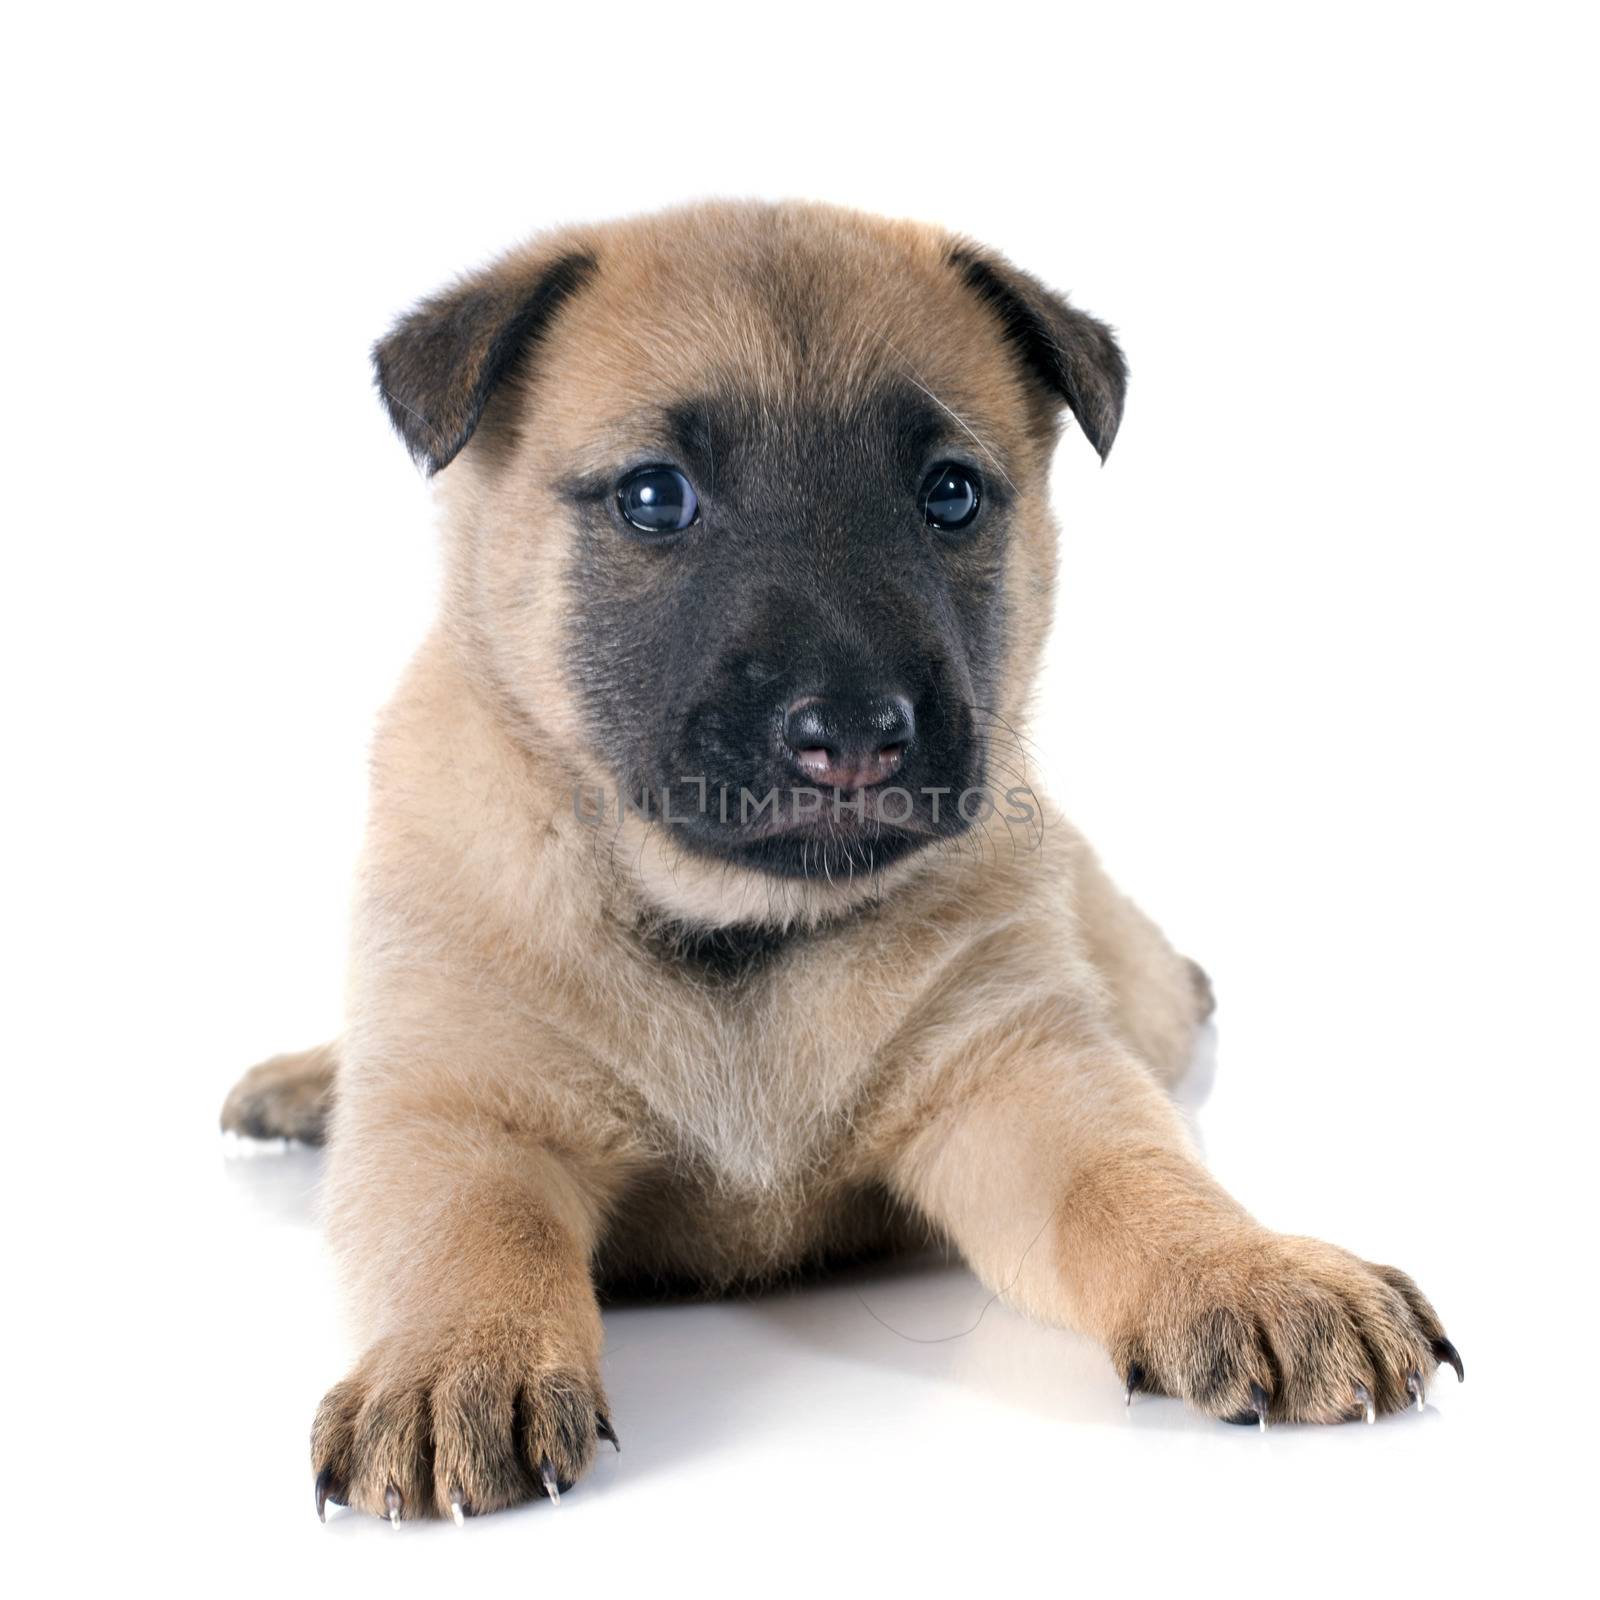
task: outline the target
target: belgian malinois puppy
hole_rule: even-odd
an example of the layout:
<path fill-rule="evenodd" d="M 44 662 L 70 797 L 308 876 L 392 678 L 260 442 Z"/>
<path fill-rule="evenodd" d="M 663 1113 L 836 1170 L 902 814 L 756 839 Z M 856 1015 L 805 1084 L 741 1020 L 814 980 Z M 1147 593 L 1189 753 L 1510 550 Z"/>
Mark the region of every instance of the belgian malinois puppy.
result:
<path fill-rule="evenodd" d="M 1170 1394 L 1225 1420 L 1337 1422 L 1418 1404 L 1439 1361 L 1461 1364 L 1430 1305 L 1404 1273 L 1255 1222 L 1203 1169 L 1168 1092 L 1211 1005 L 1206 979 L 1116 890 L 1080 837 L 1022 782 L 1019 742 L 1050 616 L 1057 543 L 1045 480 L 1066 410 L 1103 458 L 1122 417 L 1126 367 L 1109 329 L 994 253 L 935 229 L 809 205 L 713 205 L 543 237 L 419 305 L 375 349 L 377 383 L 398 432 L 438 485 L 448 552 L 440 618 L 379 724 L 345 1029 L 338 1043 L 256 1067 L 230 1097 L 223 1125 L 253 1135 L 329 1136 L 326 1209 L 367 1351 L 321 1403 L 311 1439 L 317 1497 L 398 1519 L 483 1513 L 567 1488 L 615 1431 L 602 1387 L 598 1288 L 621 1282 L 727 1287 L 906 1242 L 944 1239 L 1015 1305 L 1098 1338 L 1128 1389 Z"/>

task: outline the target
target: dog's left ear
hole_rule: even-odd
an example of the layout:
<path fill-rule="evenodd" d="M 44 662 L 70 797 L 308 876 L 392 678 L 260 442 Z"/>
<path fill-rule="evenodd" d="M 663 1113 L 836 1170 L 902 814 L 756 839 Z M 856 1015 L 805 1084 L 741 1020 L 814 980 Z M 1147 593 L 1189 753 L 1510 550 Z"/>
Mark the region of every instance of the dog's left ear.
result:
<path fill-rule="evenodd" d="M 1000 319 L 1006 335 L 1033 376 L 1069 407 L 1103 461 L 1121 424 L 1128 366 L 1109 326 L 1070 305 L 1066 298 L 1000 257 L 967 245 L 953 250 L 949 261 Z"/>
<path fill-rule="evenodd" d="M 420 303 L 374 346 L 372 354 L 376 385 L 395 427 L 413 455 L 430 475 L 448 465 L 472 437 L 492 395 L 523 355 L 543 334 L 558 309 L 596 270 L 596 257 L 585 251 L 514 255 Z"/>

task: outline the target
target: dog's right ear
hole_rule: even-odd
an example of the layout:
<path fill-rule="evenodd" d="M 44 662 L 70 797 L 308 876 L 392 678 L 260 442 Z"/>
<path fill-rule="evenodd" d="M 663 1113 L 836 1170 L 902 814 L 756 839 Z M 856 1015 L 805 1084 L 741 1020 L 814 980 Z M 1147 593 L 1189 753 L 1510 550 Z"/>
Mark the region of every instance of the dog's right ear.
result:
<path fill-rule="evenodd" d="M 375 382 L 394 425 L 414 457 L 430 475 L 448 465 L 471 438 L 494 391 L 524 353 L 543 333 L 557 310 L 597 269 L 596 257 L 582 250 L 503 262 L 423 301 L 373 347 Z"/>

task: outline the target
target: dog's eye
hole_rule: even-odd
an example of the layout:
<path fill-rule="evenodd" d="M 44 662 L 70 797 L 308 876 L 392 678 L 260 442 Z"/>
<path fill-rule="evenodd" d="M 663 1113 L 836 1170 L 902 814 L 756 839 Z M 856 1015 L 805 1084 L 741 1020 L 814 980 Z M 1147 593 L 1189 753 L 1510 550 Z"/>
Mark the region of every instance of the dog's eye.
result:
<path fill-rule="evenodd" d="M 672 467 L 654 466 L 640 469 L 627 476 L 618 487 L 617 496 L 622 515 L 631 526 L 643 533 L 658 535 L 684 531 L 698 519 L 699 509 L 696 491 L 683 473 Z"/>
<path fill-rule="evenodd" d="M 968 469 L 956 463 L 945 463 L 933 469 L 925 480 L 921 490 L 920 501 L 926 521 L 935 529 L 946 532 L 958 531 L 970 525 L 977 515 L 981 500 L 981 488 L 978 478 Z"/>

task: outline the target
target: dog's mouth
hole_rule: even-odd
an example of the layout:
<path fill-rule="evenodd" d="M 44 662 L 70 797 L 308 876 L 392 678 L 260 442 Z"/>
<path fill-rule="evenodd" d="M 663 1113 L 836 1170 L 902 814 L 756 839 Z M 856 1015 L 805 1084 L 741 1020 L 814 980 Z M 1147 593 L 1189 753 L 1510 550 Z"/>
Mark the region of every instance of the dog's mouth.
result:
<path fill-rule="evenodd" d="M 663 797 L 651 811 L 643 800 L 634 808 L 668 830 L 675 843 L 694 854 L 781 877 L 847 880 L 878 872 L 936 842 L 956 837 L 974 823 L 969 797 L 983 792 L 952 783 L 920 789 L 898 784 L 870 784 L 847 789 L 825 789 L 800 786 L 756 792 L 745 786 L 690 788 L 688 803 Z"/>
<path fill-rule="evenodd" d="M 938 839 L 942 832 L 893 795 L 875 787 L 827 791 L 795 791 L 790 811 L 754 827 L 741 827 L 720 841 L 719 853 L 762 871 L 785 877 L 847 878 L 878 872 Z"/>
<path fill-rule="evenodd" d="M 831 822 L 736 834 L 712 842 L 686 835 L 683 842 L 690 850 L 777 877 L 845 881 L 882 872 L 933 842 L 939 836 L 927 830 L 872 823 Z"/>
<path fill-rule="evenodd" d="M 915 796 L 908 790 L 865 786 L 848 789 L 790 789 L 771 819 L 740 829 L 745 842 L 758 843 L 787 838 L 822 840 L 849 840 L 891 831 L 933 839 L 940 831 L 917 816 Z"/>

